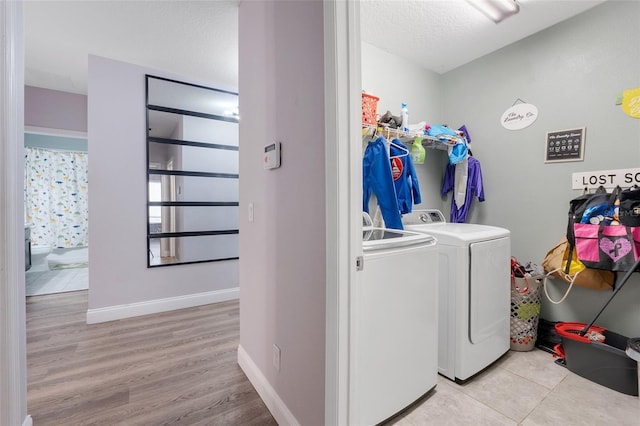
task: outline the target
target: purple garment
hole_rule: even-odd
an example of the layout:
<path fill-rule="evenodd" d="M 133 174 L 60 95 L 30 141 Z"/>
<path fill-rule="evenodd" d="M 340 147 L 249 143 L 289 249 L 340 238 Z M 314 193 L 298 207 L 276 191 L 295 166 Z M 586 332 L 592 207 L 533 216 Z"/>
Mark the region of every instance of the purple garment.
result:
<path fill-rule="evenodd" d="M 455 194 L 452 195 L 450 223 L 462 223 L 466 222 L 467 217 L 474 194 L 480 202 L 485 201 L 480 162 L 475 158 L 469 155 L 468 160 L 468 178 L 466 190 L 465 202 L 463 206 L 459 209 L 455 202 Z M 446 196 L 448 192 L 454 190 L 455 169 L 455 165 L 451 164 L 447 164 L 444 180 L 441 192 L 442 196 Z"/>

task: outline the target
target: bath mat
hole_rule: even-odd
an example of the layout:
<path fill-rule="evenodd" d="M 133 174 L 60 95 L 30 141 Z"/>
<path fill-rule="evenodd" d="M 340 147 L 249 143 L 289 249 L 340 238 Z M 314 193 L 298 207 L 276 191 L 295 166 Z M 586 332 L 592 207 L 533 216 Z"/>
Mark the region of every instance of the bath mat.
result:
<path fill-rule="evenodd" d="M 77 263 L 62 263 L 50 265 L 49 268 L 51 270 L 74 269 L 75 268 L 87 268 L 89 264 L 87 263 L 89 262 L 79 262 Z"/>

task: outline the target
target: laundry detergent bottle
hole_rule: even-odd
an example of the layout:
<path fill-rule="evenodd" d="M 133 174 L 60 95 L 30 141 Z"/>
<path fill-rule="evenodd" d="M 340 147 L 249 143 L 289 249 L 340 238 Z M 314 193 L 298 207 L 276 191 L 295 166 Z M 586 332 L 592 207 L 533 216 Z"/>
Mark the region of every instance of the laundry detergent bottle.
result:
<path fill-rule="evenodd" d="M 406 132 L 410 131 L 409 130 L 409 126 L 408 115 L 409 115 L 406 103 L 402 103 L 401 115 L 402 117 L 402 130 Z"/>
<path fill-rule="evenodd" d="M 414 164 L 424 164 L 426 153 L 425 149 L 422 144 L 422 137 L 416 137 L 413 142 L 411 150 L 411 159 Z"/>

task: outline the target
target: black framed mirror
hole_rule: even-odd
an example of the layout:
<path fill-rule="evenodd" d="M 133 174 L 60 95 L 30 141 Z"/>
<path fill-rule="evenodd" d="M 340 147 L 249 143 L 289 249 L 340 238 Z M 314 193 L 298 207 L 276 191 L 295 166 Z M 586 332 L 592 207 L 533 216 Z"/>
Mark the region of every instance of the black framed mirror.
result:
<path fill-rule="evenodd" d="M 147 267 L 154 267 L 238 259 L 239 153 L 238 116 L 238 94 L 231 92 L 150 75 L 146 75 L 147 151 Z"/>

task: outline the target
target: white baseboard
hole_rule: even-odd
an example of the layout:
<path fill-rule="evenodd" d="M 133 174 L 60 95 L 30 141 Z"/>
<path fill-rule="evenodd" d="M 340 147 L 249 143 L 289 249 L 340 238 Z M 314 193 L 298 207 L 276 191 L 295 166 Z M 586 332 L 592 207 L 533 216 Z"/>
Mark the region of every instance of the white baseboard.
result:
<path fill-rule="evenodd" d="M 153 300 L 135 303 L 87 310 L 87 324 L 92 324 L 145 315 L 192 307 L 235 299 L 239 299 L 239 287 L 228 289 L 194 294 L 169 298 Z"/>
<path fill-rule="evenodd" d="M 300 426 L 300 424 L 279 396 L 254 362 L 240 344 L 238 347 L 238 363 L 241 368 L 273 416 L 277 423 L 281 426 Z"/>
<path fill-rule="evenodd" d="M 31 426 L 33 425 L 33 421 L 31 416 L 29 415 L 27 415 L 24 420 L 22 424 L 22 426 Z"/>

